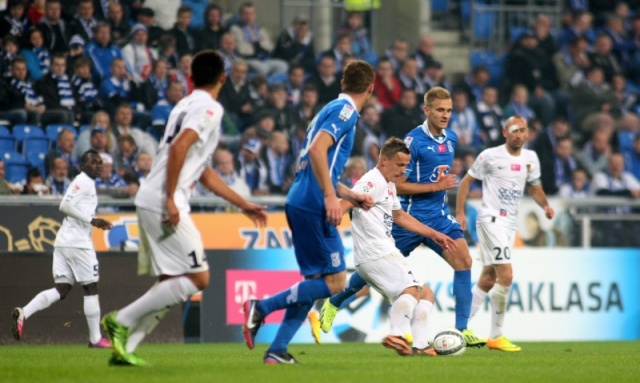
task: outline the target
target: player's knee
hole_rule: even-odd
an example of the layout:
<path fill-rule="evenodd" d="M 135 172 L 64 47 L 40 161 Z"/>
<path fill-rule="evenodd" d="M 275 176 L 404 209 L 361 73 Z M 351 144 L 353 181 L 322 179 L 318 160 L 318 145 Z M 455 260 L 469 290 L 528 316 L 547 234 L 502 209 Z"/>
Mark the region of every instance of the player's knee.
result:
<path fill-rule="evenodd" d="M 72 287 L 72 285 L 68 284 L 56 284 L 56 289 L 58 292 L 60 296 L 60 300 L 64 300 L 70 291 Z"/>
<path fill-rule="evenodd" d="M 512 274 L 507 274 L 505 275 L 500 275 L 499 279 L 498 281 L 500 285 L 507 287 L 511 286 L 513 277 Z"/>
<path fill-rule="evenodd" d="M 433 303 L 435 301 L 435 297 L 433 292 L 429 286 L 425 284 L 423 286 L 419 296 L 420 301 L 421 300 L 426 300 Z"/>
<path fill-rule="evenodd" d="M 98 293 L 98 287 L 97 283 L 89 283 L 91 284 L 83 285 L 84 295 L 87 296 L 97 295 Z"/>

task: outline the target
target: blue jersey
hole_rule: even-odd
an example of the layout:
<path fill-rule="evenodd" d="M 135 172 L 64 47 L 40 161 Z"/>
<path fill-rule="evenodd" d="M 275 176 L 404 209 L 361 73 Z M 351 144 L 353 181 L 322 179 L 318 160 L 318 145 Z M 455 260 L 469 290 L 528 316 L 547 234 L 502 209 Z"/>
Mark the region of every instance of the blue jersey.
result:
<path fill-rule="evenodd" d="M 333 187 L 337 188 L 338 180 L 350 155 L 354 142 L 356 122 L 359 116 L 353 101 L 347 94 L 341 94 L 337 99 L 327 104 L 314 118 L 309 124 L 300 154 L 298 165 L 298 172 L 287 196 L 286 203 L 299 209 L 320 214 L 324 213 L 324 196 L 312 169 L 308 150 L 315 137 L 322 131 L 331 135 L 335 141 L 328 151 L 328 165 Z"/>
<path fill-rule="evenodd" d="M 422 125 L 417 127 L 407 134 L 405 141 L 411 152 L 411 158 L 406 170 L 407 182 L 423 184 L 435 183 L 443 176 L 450 172 L 457 143 L 457 136 L 452 130 L 445 130 L 443 136 L 434 137 L 429 130 L 426 122 Z M 440 191 L 413 195 L 399 196 L 403 210 L 415 216 L 426 217 L 448 217 L 450 213 L 448 204 L 446 191 Z"/>

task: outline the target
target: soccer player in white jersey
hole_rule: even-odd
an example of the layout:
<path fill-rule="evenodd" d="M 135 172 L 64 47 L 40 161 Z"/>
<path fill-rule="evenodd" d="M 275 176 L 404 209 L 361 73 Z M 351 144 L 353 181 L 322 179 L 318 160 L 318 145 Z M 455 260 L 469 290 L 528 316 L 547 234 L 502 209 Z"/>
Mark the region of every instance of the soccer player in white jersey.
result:
<path fill-rule="evenodd" d="M 416 280 L 405 258 L 395 245 L 391 232 L 394 223 L 410 231 L 433 240 L 446 250 L 455 250 L 457 246 L 453 239 L 426 226 L 403 210 L 397 196 L 395 182 L 404 175 L 410 159 L 410 151 L 405 142 L 398 138 L 392 137 L 384 143 L 377 166 L 365 174 L 352 189 L 356 194 L 370 194 L 375 204 L 371 209 L 365 210 L 345 199 L 341 200 L 341 207 L 345 210 L 351 209 L 351 222 L 354 245 L 354 259 L 356 269 L 366 282 L 388 299 L 392 305 L 389 312 L 390 324 L 390 334 L 383 339 L 382 345 L 398 352 L 401 356 L 424 355 L 436 355 L 427 338 L 427 320 L 433 308 L 434 296 L 432 290 Z"/>
<path fill-rule="evenodd" d="M 215 51 L 207 50 L 198 53 L 193 59 L 191 67 L 195 90 L 181 101 L 172 110 L 152 168 L 138 192 L 135 200 L 140 231 L 139 272 L 148 273 L 159 277 L 159 281 L 137 300 L 120 310 L 106 315 L 101 322 L 111 340 L 114 352 L 109 362 L 113 365 L 145 365 L 144 361 L 133 353 L 146 334 L 150 333 L 169 308 L 182 302 L 190 296 L 206 288 L 209 283 L 209 268 L 204 252 L 201 236 L 189 215 L 190 209 L 189 200 L 196 180 L 214 193 L 239 207 L 243 213 L 258 225 L 263 226 L 266 222 L 265 207 L 248 202 L 232 190 L 209 165 L 220 138 L 223 109 L 216 99 L 225 80 L 223 59 Z"/>
<path fill-rule="evenodd" d="M 99 279 L 98 262 L 91 238 L 91 226 L 106 230 L 111 228 L 111 223 L 103 219 L 94 217 L 98 202 L 94 179 L 102 173 L 102 160 L 98 152 L 90 149 L 81 156 L 81 172 L 70 184 L 60 204 L 59 210 L 66 215 L 55 239 L 53 257 L 53 274 L 55 287 L 41 292 L 34 297 L 26 306 L 15 308 L 12 313 L 13 322 L 12 333 L 16 340 L 22 339 L 25 321 L 35 313 L 66 297 L 76 282 L 82 285 L 84 292 L 84 312 L 89 330 L 89 348 L 110 348 L 110 341 L 102 336 L 100 330 L 100 308 L 97 283 Z"/>
<path fill-rule="evenodd" d="M 521 351 L 520 347 L 508 340 L 502 333 L 509 292 L 513 276 L 511 258 L 515 235 L 517 227 L 516 220 L 519 203 L 526 187 L 528 192 L 538 205 L 542 207 L 547 218 L 552 219 L 555 211 L 549 206 L 540 181 L 541 170 L 539 160 L 534 151 L 523 148 L 528 138 L 528 129 L 526 120 L 519 116 L 513 116 L 506 121 L 502 131 L 506 140 L 505 144 L 484 150 L 479 155 L 471 168 L 460 183 L 456 204 L 456 218 L 465 231 L 467 226 L 464 207 L 470 185 L 476 179 L 482 181 L 483 201 L 477 219 L 477 229 L 480 253 L 483 267 L 479 280 L 472 290 L 473 295 L 471 316 L 475 315 L 489 294 L 492 314 L 490 337 L 487 341 L 487 348 L 513 352 Z"/>

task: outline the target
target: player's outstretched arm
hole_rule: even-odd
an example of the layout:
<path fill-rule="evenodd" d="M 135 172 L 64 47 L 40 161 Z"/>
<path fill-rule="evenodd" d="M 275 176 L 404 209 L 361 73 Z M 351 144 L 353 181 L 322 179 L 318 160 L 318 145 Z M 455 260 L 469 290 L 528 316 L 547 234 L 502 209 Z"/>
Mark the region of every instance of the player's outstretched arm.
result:
<path fill-rule="evenodd" d="M 112 228 L 112 224 L 108 221 L 101 218 L 93 218 L 90 223 L 93 226 L 103 230 L 109 230 Z"/>
<path fill-rule="evenodd" d="M 339 182 L 337 190 L 339 197 L 349 201 L 353 206 L 351 207 L 359 207 L 366 211 L 373 207 L 374 205 L 373 197 L 367 193 L 357 193 L 350 189 L 345 185 Z"/>
<path fill-rule="evenodd" d="M 320 131 L 314 139 L 309 148 L 309 157 L 311 166 L 315 177 L 324 195 L 324 201 L 327 219 L 329 223 L 336 226 L 340 224 L 343 215 L 338 198 L 334 189 L 328 165 L 328 150 L 334 143 L 334 138 L 328 132 Z"/>
<path fill-rule="evenodd" d="M 401 209 L 393 210 L 393 215 L 394 223 L 403 228 L 424 237 L 430 238 L 440 245 L 445 251 L 455 251 L 457 248 L 455 241 L 448 236 L 441 233 L 423 224 L 415 218 Z"/>
<path fill-rule="evenodd" d="M 555 214 L 553 208 L 550 207 L 543 189 L 541 183 L 537 183 L 529 186 L 528 192 L 538 205 L 543 208 L 545 214 L 548 219 L 552 219 Z"/>
<path fill-rule="evenodd" d="M 462 230 L 465 231 L 467 230 L 467 222 L 465 212 L 465 205 L 470 187 L 471 184 L 475 179 L 467 173 L 460 183 L 457 194 L 456 201 L 456 219 L 460 225 Z"/>
<path fill-rule="evenodd" d="M 266 226 L 267 216 L 265 212 L 266 206 L 259 205 L 249 202 L 226 185 L 224 181 L 212 168 L 206 167 L 199 180 L 204 187 L 224 199 L 239 207 L 244 214 L 253 221 L 256 226 L 262 227 Z"/>
<path fill-rule="evenodd" d="M 180 173 L 182 169 L 188 150 L 199 138 L 198 133 L 192 129 L 182 129 L 178 135 L 172 141 L 169 148 L 169 154 L 167 164 L 166 191 L 166 195 L 165 206 L 167 211 L 167 215 L 163 222 L 172 226 L 176 226 L 179 222 L 179 212 L 174 200 L 174 195 Z"/>
<path fill-rule="evenodd" d="M 410 195 L 435 192 L 448 190 L 458 186 L 458 178 L 452 174 L 447 174 L 441 176 L 437 182 L 433 183 L 421 183 L 407 182 L 407 177 L 405 176 L 401 177 L 396 183 L 397 195 Z"/>

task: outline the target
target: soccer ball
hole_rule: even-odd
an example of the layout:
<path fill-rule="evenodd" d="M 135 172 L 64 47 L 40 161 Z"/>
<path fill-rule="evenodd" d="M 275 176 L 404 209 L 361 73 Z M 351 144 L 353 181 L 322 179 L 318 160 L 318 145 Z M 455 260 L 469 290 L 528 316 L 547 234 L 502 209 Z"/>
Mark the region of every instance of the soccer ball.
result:
<path fill-rule="evenodd" d="M 435 336 L 433 343 L 433 347 L 438 355 L 443 356 L 458 356 L 463 354 L 466 350 L 466 344 L 463 336 L 461 332 L 455 329 L 447 329 L 449 330 L 442 331 Z"/>

